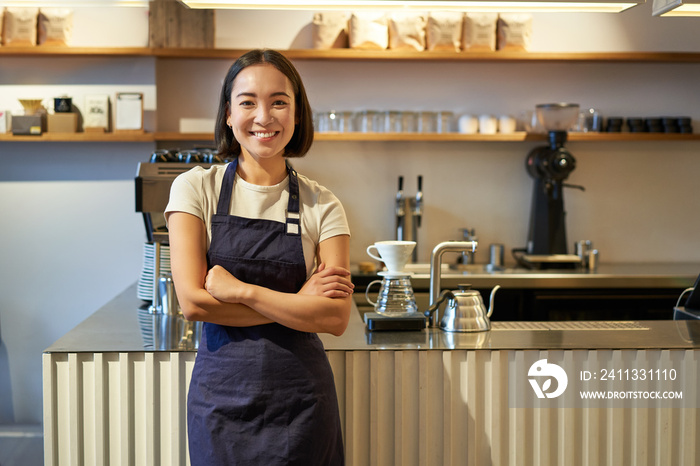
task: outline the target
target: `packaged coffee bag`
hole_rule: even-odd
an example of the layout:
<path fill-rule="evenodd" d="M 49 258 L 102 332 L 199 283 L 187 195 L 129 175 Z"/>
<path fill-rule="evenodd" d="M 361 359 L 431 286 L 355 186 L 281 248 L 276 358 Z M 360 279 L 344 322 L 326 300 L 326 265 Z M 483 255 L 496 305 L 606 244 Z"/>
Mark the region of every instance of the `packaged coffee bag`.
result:
<path fill-rule="evenodd" d="M 343 12 L 329 11 L 330 12 L 315 13 L 313 17 L 312 25 L 313 47 L 317 49 L 348 48 L 348 18 L 347 14 Z"/>
<path fill-rule="evenodd" d="M 38 8 L 22 7 L 6 7 L 5 12 L 3 34 L 3 44 L 9 46 L 32 46 L 36 45 L 37 37 L 37 26 Z"/>
<path fill-rule="evenodd" d="M 461 46 L 461 41 L 464 13 L 460 12 L 431 12 L 427 18 L 426 35 L 426 44 L 428 50 L 459 51 Z"/>
<path fill-rule="evenodd" d="M 498 15 L 497 13 L 465 13 L 462 43 L 463 50 L 468 51 L 495 51 L 497 42 L 497 34 L 496 34 Z"/>
<path fill-rule="evenodd" d="M 350 48 L 359 49 L 388 49 L 388 31 L 387 18 L 383 12 L 375 12 L 363 11 L 351 13 L 349 27 L 349 38 Z"/>
<path fill-rule="evenodd" d="M 523 51 L 529 51 L 532 39 L 532 14 L 504 14 L 499 14 L 498 25 L 498 50 Z"/>
<path fill-rule="evenodd" d="M 411 12 L 394 12 L 390 14 L 388 21 L 389 29 L 389 48 L 396 50 L 414 50 L 421 51 L 425 50 L 426 42 L 426 34 L 425 30 L 426 26 L 426 17 L 424 14 Z"/>
<path fill-rule="evenodd" d="M 73 10 L 66 8 L 41 8 L 39 12 L 38 23 L 38 43 L 41 45 L 68 46 L 72 37 L 73 21 Z"/>

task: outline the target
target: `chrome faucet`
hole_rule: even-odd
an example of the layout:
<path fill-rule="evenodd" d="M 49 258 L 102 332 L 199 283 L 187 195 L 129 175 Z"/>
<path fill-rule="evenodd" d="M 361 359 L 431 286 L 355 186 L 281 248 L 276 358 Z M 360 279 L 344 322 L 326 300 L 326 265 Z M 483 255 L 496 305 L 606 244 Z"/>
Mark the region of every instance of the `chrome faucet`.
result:
<path fill-rule="evenodd" d="M 476 235 L 474 227 L 473 229 L 466 228 L 459 229 L 462 233 L 463 238 L 462 239 L 463 241 L 476 242 L 478 241 L 478 237 Z M 474 263 L 474 253 L 472 252 L 463 251 L 461 258 L 461 263 L 465 265 Z"/>
<path fill-rule="evenodd" d="M 398 190 L 396 196 L 395 206 L 396 220 L 396 240 L 414 241 L 417 243 L 418 228 L 420 227 L 423 213 L 423 207 L 422 176 L 418 175 L 418 189 L 415 197 L 405 197 L 403 189 L 403 176 L 399 176 L 398 181 Z M 412 256 L 412 263 L 417 262 L 417 255 L 418 247 L 416 246 L 413 251 Z"/>
<path fill-rule="evenodd" d="M 453 252 L 475 252 L 479 243 L 472 241 L 448 241 L 437 244 L 434 248 L 431 254 L 430 269 L 430 286 L 429 305 L 432 306 L 437 300 L 441 290 L 440 289 L 442 257 L 443 253 L 450 251 Z M 438 308 L 428 317 L 428 327 L 433 327 L 438 325 L 440 321 Z"/>

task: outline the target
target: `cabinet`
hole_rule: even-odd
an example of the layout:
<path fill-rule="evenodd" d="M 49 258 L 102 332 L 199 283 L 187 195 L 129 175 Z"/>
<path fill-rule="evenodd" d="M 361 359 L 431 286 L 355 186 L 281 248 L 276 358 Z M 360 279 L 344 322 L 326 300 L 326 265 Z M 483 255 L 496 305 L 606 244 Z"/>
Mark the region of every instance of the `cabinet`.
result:
<path fill-rule="evenodd" d="M 407 61 L 418 62 L 445 61 L 519 63 L 526 64 L 553 63 L 700 63 L 700 53 L 651 52 L 597 53 L 551 53 L 541 52 L 529 53 L 507 52 L 420 52 L 336 49 L 332 50 L 288 50 L 284 52 L 291 60 L 361 61 Z M 83 56 L 118 57 L 153 57 L 158 60 L 187 59 L 234 59 L 242 54 L 244 50 L 230 49 L 130 48 L 43 47 L 10 47 L 0 48 L 0 56 L 31 57 L 64 56 L 69 57 Z M 489 135 L 450 133 L 445 134 L 413 133 L 317 133 L 316 140 L 323 141 L 428 141 L 499 142 L 544 141 L 545 135 L 520 132 L 510 134 Z M 66 134 L 48 133 L 41 136 L 14 136 L 10 134 L 0 134 L 0 141 L 40 142 L 45 141 L 82 142 L 148 142 L 171 141 L 213 141 L 213 133 L 156 132 L 155 133 L 135 134 L 92 134 L 84 133 Z M 622 141 L 700 141 L 700 134 L 626 133 L 570 133 L 569 141 L 603 142 Z"/>

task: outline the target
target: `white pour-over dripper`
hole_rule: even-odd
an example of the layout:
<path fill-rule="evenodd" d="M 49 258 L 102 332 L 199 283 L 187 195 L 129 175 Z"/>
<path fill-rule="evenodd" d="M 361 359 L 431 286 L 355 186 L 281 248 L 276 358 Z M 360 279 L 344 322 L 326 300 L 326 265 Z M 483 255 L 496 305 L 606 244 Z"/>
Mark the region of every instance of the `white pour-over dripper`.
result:
<path fill-rule="evenodd" d="M 415 241 L 404 241 L 392 240 L 390 241 L 379 241 L 367 247 L 367 254 L 371 257 L 385 264 L 387 271 L 391 274 L 402 273 L 406 273 L 404 269 L 406 265 L 409 261 L 412 253 L 416 245 Z"/>

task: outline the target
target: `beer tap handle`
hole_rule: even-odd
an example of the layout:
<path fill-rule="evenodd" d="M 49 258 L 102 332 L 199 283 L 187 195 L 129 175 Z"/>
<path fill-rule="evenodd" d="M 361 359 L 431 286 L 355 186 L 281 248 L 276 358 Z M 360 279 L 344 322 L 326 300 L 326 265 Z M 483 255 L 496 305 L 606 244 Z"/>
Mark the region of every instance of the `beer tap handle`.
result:
<path fill-rule="evenodd" d="M 398 181 L 398 190 L 396 196 L 396 215 L 399 217 L 403 217 L 405 214 L 404 202 L 403 185 L 403 176 L 399 176 Z"/>
<path fill-rule="evenodd" d="M 418 175 L 417 184 L 418 182 L 418 188 L 416 196 L 414 213 L 417 226 L 420 227 L 421 225 L 421 221 L 423 210 L 423 202 L 422 179 L 422 175 Z"/>

